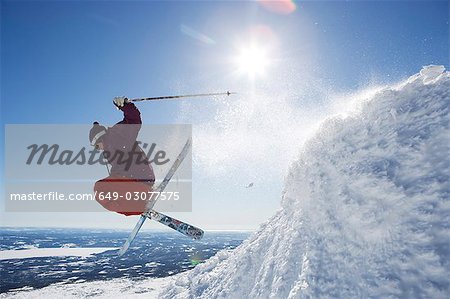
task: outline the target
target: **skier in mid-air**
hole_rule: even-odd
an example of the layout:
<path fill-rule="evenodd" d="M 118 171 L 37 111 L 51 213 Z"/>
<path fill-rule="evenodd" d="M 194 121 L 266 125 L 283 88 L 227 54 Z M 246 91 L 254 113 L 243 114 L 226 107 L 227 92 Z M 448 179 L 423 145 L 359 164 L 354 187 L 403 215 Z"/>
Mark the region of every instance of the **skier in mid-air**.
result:
<path fill-rule="evenodd" d="M 127 216 L 132 215 L 140 215 L 145 209 L 147 200 L 134 196 L 137 194 L 148 194 L 152 189 L 155 179 L 154 173 L 147 156 L 136 141 L 138 134 L 142 124 L 140 113 L 136 106 L 125 97 L 115 97 L 113 102 L 116 107 L 123 112 L 124 119 L 108 129 L 96 122 L 95 121 L 89 133 L 89 139 L 92 145 L 97 149 L 103 151 L 103 155 L 106 160 L 111 166 L 109 176 L 96 182 L 94 188 L 96 199 L 101 205 L 107 209 Z"/>

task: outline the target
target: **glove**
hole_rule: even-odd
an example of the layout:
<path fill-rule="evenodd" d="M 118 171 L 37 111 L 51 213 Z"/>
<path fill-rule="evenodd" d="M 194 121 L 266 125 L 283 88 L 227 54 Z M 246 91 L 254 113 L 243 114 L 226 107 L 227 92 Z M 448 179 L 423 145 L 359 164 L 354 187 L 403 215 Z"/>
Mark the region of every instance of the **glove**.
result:
<path fill-rule="evenodd" d="M 127 103 L 129 102 L 128 98 L 123 96 L 119 97 L 115 97 L 113 100 L 114 105 L 118 108 L 120 109 L 122 107 Z"/>

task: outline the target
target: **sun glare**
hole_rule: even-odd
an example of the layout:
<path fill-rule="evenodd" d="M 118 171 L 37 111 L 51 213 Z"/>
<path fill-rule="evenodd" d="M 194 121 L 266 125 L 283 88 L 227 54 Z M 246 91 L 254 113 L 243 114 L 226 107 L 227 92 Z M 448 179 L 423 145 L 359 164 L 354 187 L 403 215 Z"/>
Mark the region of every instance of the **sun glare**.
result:
<path fill-rule="evenodd" d="M 263 48 L 255 46 L 251 46 L 246 48 L 242 48 L 236 59 L 236 62 L 239 72 L 248 75 L 251 79 L 256 77 L 265 75 L 266 70 L 268 66 L 269 62 L 266 51 Z"/>

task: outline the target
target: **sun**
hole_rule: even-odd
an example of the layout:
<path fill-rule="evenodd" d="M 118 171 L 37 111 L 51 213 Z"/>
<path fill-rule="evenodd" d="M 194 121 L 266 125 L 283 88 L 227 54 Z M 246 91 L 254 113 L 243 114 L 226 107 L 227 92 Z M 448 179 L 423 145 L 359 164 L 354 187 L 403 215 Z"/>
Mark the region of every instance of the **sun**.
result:
<path fill-rule="evenodd" d="M 269 65 L 269 61 L 267 51 L 263 48 L 256 45 L 252 45 L 247 47 L 243 47 L 239 52 L 235 60 L 239 73 L 248 75 L 252 79 L 265 75 Z"/>

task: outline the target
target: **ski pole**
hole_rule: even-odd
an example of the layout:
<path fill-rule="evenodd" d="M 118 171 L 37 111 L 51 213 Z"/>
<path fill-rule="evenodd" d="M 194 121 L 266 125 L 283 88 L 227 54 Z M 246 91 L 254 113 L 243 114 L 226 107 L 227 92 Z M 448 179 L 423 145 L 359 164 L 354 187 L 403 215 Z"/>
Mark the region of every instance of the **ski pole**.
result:
<path fill-rule="evenodd" d="M 199 94 L 183 95 L 169 96 L 153 97 L 145 98 L 129 99 L 130 102 L 136 102 L 145 101 L 158 100 L 177 99 L 182 98 L 195 97 L 214 96 L 226 95 L 228 96 L 232 94 L 236 94 L 236 92 L 232 92 L 228 91 L 227 92 L 219 93 L 211 93 Z"/>

